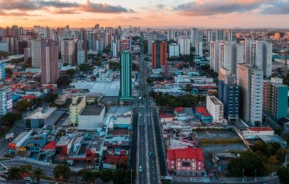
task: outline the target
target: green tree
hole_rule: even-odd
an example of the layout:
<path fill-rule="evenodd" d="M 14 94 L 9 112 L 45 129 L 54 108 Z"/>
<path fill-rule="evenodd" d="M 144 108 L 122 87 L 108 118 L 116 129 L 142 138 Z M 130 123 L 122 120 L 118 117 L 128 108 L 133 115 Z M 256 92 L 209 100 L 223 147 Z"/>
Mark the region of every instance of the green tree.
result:
<path fill-rule="evenodd" d="M 12 181 L 13 182 L 21 179 L 21 173 L 19 168 L 17 167 L 13 167 L 9 169 L 8 172 L 8 176 L 7 180 L 10 181 Z"/>
<path fill-rule="evenodd" d="M 99 176 L 98 172 L 94 172 L 88 169 L 83 169 L 79 171 L 78 174 L 78 175 L 82 177 L 82 182 L 89 184 L 97 182 L 96 181 L 96 180 Z"/>
<path fill-rule="evenodd" d="M 90 69 L 90 65 L 89 65 L 85 63 L 84 64 L 80 64 L 78 67 L 80 71 L 88 71 Z"/>
<path fill-rule="evenodd" d="M 61 76 L 63 77 L 59 77 L 56 83 L 58 83 L 56 84 L 60 86 L 63 85 L 68 85 L 72 82 L 71 81 L 68 77 Z"/>
<path fill-rule="evenodd" d="M 289 178 L 289 167 L 288 164 L 285 168 L 284 166 L 280 168 L 277 172 L 277 174 L 279 178 L 280 183 L 283 184 L 288 184 Z"/>
<path fill-rule="evenodd" d="M 52 103 L 58 98 L 58 94 L 54 94 L 50 92 L 48 93 L 47 93 L 44 99 L 45 102 L 49 102 Z"/>
<path fill-rule="evenodd" d="M 76 72 L 74 69 L 70 69 L 66 71 L 66 74 L 72 78 Z"/>
<path fill-rule="evenodd" d="M 17 112 L 8 112 L 8 113 L 4 115 L 1 117 L 2 121 L 5 125 L 12 126 L 13 126 L 15 122 L 21 119 L 21 114 Z"/>
<path fill-rule="evenodd" d="M 42 169 L 40 168 L 36 168 L 33 172 L 33 180 L 34 178 L 37 182 L 38 184 L 40 181 L 41 176 L 45 175 Z"/>
<path fill-rule="evenodd" d="M 187 92 L 191 92 L 192 88 L 191 90 L 191 84 L 186 84 L 185 92 L 186 91 Z"/>
<path fill-rule="evenodd" d="M 150 78 L 147 78 L 146 81 L 150 86 L 153 82 L 154 81 Z"/>
<path fill-rule="evenodd" d="M 23 112 L 27 110 L 31 105 L 27 100 L 22 100 L 20 101 L 16 104 L 15 109 L 20 112 Z"/>
<path fill-rule="evenodd" d="M 271 155 L 268 161 L 268 162 L 270 166 L 270 170 L 272 173 L 273 175 L 273 173 L 276 169 L 276 165 L 278 164 L 277 156 L 275 156 Z"/>
<path fill-rule="evenodd" d="M 69 166 L 62 164 L 57 165 L 54 169 L 54 174 L 55 178 L 69 179 L 68 178 L 70 177 L 70 173 L 71 171 Z"/>
<path fill-rule="evenodd" d="M 107 183 L 111 181 L 112 177 L 112 171 L 108 170 L 105 170 L 101 172 L 100 175 L 101 180 L 105 183 Z"/>

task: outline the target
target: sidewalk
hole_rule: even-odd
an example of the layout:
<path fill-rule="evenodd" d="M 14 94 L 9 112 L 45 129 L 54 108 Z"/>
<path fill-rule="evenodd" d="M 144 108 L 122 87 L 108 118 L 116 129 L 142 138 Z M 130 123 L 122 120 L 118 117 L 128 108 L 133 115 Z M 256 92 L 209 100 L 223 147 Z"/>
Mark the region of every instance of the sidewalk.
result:
<path fill-rule="evenodd" d="M 191 177 L 182 177 L 172 176 L 174 182 L 190 183 L 191 182 L 204 183 L 208 183 L 210 182 L 210 178 L 206 177 L 193 177 L 195 178 Z"/>
<path fill-rule="evenodd" d="M 258 177 L 256 178 L 257 180 L 255 181 L 255 177 L 246 177 L 244 181 L 246 183 L 262 182 L 268 181 L 271 180 L 278 179 L 278 176 L 269 176 L 265 177 Z M 230 183 L 239 183 L 243 181 L 243 178 L 241 177 L 226 177 L 228 178 L 222 177 L 224 178 L 219 177 L 218 179 L 223 182 Z"/>

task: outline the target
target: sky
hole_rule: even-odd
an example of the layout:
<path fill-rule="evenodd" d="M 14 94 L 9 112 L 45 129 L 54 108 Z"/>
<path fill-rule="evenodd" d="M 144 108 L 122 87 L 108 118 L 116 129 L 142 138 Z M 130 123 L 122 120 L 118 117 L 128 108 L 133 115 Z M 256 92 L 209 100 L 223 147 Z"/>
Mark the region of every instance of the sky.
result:
<path fill-rule="evenodd" d="M 32 27 L 36 25 L 54 27 L 62 27 L 69 25 L 76 28 L 85 27 L 91 27 L 98 23 L 103 27 L 109 26 L 114 27 L 119 26 L 126 27 L 130 26 L 145 27 L 169 27 L 173 28 L 194 27 L 201 27 L 214 28 L 221 27 L 225 28 L 244 27 L 263 27 L 286 28 L 289 24 L 289 0 L 0 0 L 0 27 L 16 25 L 24 27 Z"/>

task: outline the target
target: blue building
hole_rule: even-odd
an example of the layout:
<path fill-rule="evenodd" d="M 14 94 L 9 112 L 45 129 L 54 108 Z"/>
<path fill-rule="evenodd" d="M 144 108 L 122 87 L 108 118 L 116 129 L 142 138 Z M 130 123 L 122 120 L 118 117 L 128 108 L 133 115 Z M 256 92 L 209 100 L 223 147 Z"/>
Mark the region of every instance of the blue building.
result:
<path fill-rule="evenodd" d="M 132 64 L 131 55 L 129 51 L 125 49 L 121 55 L 121 71 L 120 90 L 120 100 L 123 101 L 131 101 L 132 99 Z"/>
<path fill-rule="evenodd" d="M 229 122 L 235 122 L 238 120 L 239 108 L 239 87 L 236 83 L 236 77 L 233 75 L 226 75 L 225 77 L 225 81 L 220 80 L 218 84 L 219 89 L 218 90 L 218 96 L 221 102 L 222 101 L 224 105 L 224 114 L 228 121 Z"/>
<path fill-rule="evenodd" d="M 2 60 L 1 62 L 0 60 L 0 80 L 5 80 L 6 75 L 5 74 L 5 66 L 6 60 Z"/>

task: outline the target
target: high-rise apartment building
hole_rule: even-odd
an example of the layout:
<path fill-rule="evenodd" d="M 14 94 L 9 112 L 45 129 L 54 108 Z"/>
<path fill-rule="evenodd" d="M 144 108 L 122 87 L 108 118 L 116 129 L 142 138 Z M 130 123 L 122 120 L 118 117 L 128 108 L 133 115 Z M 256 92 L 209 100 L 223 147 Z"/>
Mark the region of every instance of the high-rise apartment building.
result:
<path fill-rule="evenodd" d="M 196 28 L 191 28 L 190 41 L 192 47 L 195 47 L 197 41 L 198 43 L 199 41 L 199 39 L 200 35 L 199 30 Z"/>
<path fill-rule="evenodd" d="M 27 48 L 28 44 L 27 41 L 23 40 L 21 41 L 17 41 L 17 54 L 24 54 L 24 48 Z"/>
<path fill-rule="evenodd" d="M 76 63 L 76 52 L 75 41 L 71 39 L 65 39 L 61 41 L 61 59 L 63 63 L 66 63 L 70 65 L 75 65 Z"/>
<path fill-rule="evenodd" d="M 213 41 L 214 41 L 213 38 L 213 34 L 212 30 L 207 30 L 207 45 L 210 45 L 210 42 Z"/>
<path fill-rule="evenodd" d="M 226 31 L 223 29 L 218 29 L 220 30 L 216 30 L 216 40 L 220 40 L 225 41 L 226 39 Z"/>
<path fill-rule="evenodd" d="M 211 41 L 210 46 L 210 68 L 216 72 L 217 72 L 218 74 L 220 65 L 219 62 L 220 47 L 220 43 L 223 43 L 223 41 L 218 41 L 219 40 L 215 41 Z"/>
<path fill-rule="evenodd" d="M 78 65 L 83 64 L 86 62 L 86 51 L 84 50 L 77 50 L 77 63 Z"/>
<path fill-rule="evenodd" d="M 128 50 L 124 50 L 121 55 L 121 71 L 120 90 L 120 100 L 123 101 L 128 101 L 132 100 L 132 61 L 131 54 Z"/>
<path fill-rule="evenodd" d="M 263 71 L 259 69 L 248 64 L 238 64 L 238 84 L 240 88 L 240 112 L 239 114 L 241 119 L 248 123 L 251 123 L 254 127 L 262 122 L 262 117 L 263 85 Z"/>
<path fill-rule="evenodd" d="M 183 55 L 190 55 L 190 39 L 185 37 L 181 37 L 178 39 L 178 43 L 180 46 L 180 54 Z"/>
<path fill-rule="evenodd" d="M 167 61 L 167 42 L 157 41 L 156 40 L 153 44 L 152 59 L 153 68 L 161 68 Z"/>
<path fill-rule="evenodd" d="M 233 31 L 228 29 L 225 31 L 226 37 L 226 41 L 230 42 L 231 41 L 233 40 Z"/>
<path fill-rule="evenodd" d="M 174 29 L 170 29 L 168 30 L 167 31 L 167 39 L 168 41 L 172 40 L 176 40 L 175 35 L 175 30 Z"/>
<path fill-rule="evenodd" d="M 218 95 L 219 99 L 223 102 L 224 106 L 224 115 L 228 122 L 232 123 L 238 121 L 239 111 L 239 87 L 236 83 L 236 76 L 231 74 L 227 74 L 229 75 L 225 75 L 223 80 L 219 80 L 218 87 Z"/>
<path fill-rule="evenodd" d="M 157 35 L 153 33 L 149 33 L 148 36 L 148 55 L 152 55 L 153 49 L 153 41 L 157 39 Z"/>
<path fill-rule="evenodd" d="M 35 40 L 32 40 L 31 54 L 32 62 L 32 67 L 40 68 L 41 64 L 41 40 L 39 39 Z"/>
<path fill-rule="evenodd" d="M 5 41 L 0 41 L 0 51 L 5 52 L 9 53 L 7 52 L 9 52 L 9 47 L 7 42 Z"/>
<path fill-rule="evenodd" d="M 11 88 L 7 86 L 0 88 L 0 116 L 2 116 L 12 111 L 12 96 L 13 92 Z"/>
<path fill-rule="evenodd" d="M 88 32 L 87 35 L 88 33 L 87 37 L 88 43 L 88 49 L 91 50 L 95 50 L 95 45 L 94 47 L 95 43 L 95 37 L 93 32 Z"/>
<path fill-rule="evenodd" d="M 58 62 L 58 52 L 59 54 L 58 45 L 54 42 L 50 42 L 47 40 L 42 39 L 41 42 L 41 83 L 44 84 L 55 84 L 58 79 L 59 75 Z"/>
<path fill-rule="evenodd" d="M 86 99 L 85 95 L 84 97 L 77 96 L 72 98 L 72 102 L 69 107 L 69 115 L 70 125 L 75 126 L 79 125 L 78 124 L 78 118 L 79 114 L 82 110 L 83 109 L 85 108 L 86 104 Z"/>
<path fill-rule="evenodd" d="M 282 84 L 282 79 L 278 78 L 273 78 L 272 76 L 271 81 L 268 80 L 264 81 L 263 86 L 263 111 L 268 115 L 275 120 L 278 120 L 282 118 L 287 117 L 288 111 L 287 112 L 288 104 L 288 86 Z"/>
<path fill-rule="evenodd" d="M 171 43 L 169 46 L 169 57 L 178 57 L 180 53 L 180 46 L 179 45 L 175 43 Z"/>

